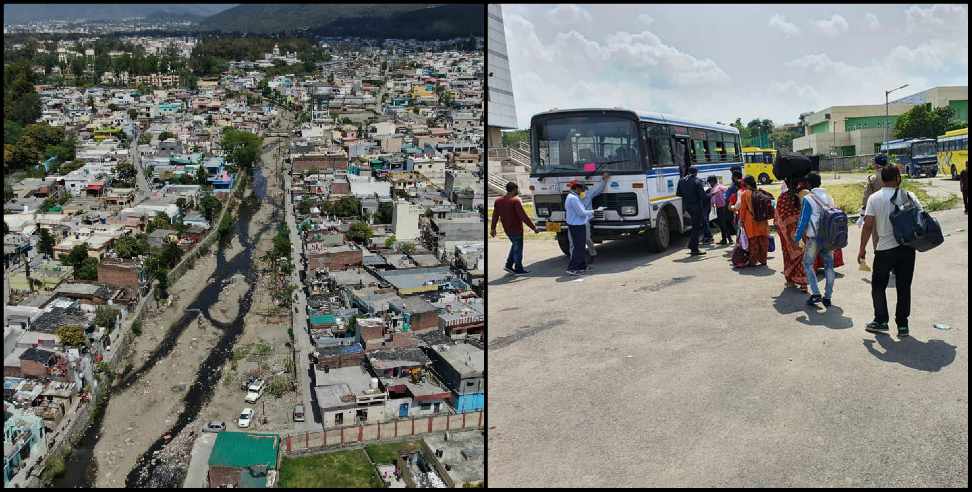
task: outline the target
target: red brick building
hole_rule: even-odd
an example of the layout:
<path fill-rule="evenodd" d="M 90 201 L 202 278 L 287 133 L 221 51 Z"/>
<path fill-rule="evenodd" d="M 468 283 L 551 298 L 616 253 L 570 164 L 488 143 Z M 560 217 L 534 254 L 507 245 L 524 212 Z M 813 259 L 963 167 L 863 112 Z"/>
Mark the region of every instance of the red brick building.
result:
<path fill-rule="evenodd" d="M 348 156 L 343 151 L 323 154 L 311 154 L 293 158 L 293 170 L 300 172 L 314 170 L 326 173 L 332 173 L 336 170 L 347 170 L 348 166 Z"/>
<path fill-rule="evenodd" d="M 142 282 L 142 273 L 141 268 L 134 260 L 114 259 L 110 259 L 106 258 L 98 264 L 98 282 L 113 287 L 130 289 L 137 292 Z"/>
<path fill-rule="evenodd" d="M 363 261 L 363 255 L 361 250 L 351 245 L 343 245 L 339 246 L 316 248 L 310 249 L 307 254 L 308 262 L 308 268 L 312 270 L 321 269 L 326 269 L 330 271 L 334 271 L 347 270 L 349 267 L 362 265 Z"/>

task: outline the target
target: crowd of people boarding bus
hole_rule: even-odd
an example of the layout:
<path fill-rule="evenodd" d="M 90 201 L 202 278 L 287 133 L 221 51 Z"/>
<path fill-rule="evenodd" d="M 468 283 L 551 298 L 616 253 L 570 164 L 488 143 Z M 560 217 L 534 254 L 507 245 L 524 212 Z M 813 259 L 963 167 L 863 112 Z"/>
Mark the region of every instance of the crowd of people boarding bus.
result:
<path fill-rule="evenodd" d="M 731 185 L 725 188 L 715 177 L 709 177 L 705 186 L 692 167 L 680 181 L 678 193 L 687 204 L 687 211 L 693 218 L 702 211 L 696 204 L 698 195 L 707 197 L 709 206 L 715 209 L 723 245 L 735 243 L 730 259 L 732 268 L 739 269 L 766 266 L 768 253 L 777 250 L 776 240 L 770 233 L 769 221 L 774 222 L 784 266 L 783 271 L 785 286 L 807 292 L 806 305 L 831 307 L 835 289 L 836 269 L 844 265 L 842 249 L 847 246 L 847 214 L 839 208 L 823 186 L 821 176 L 808 168 L 784 176 L 780 195 L 775 197 L 760 188 L 752 176 L 744 176 L 740 167 L 731 168 Z M 863 229 L 857 258 L 862 270 L 872 271 L 871 288 L 874 318 L 864 329 L 873 333 L 887 333 L 890 317 L 887 306 L 886 291 L 892 277 L 897 294 L 895 321 L 899 337 L 908 337 L 912 284 L 917 250 L 924 251 L 941 243 L 941 235 L 937 223 L 926 214 L 923 220 L 932 230 L 928 236 L 939 240 L 925 245 L 904 244 L 904 233 L 894 229 L 911 227 L 901 210 L 914 210 L 915 214 L 923 213 L 921 204 L 913 193 L 900 190 L 901 174 L 897 166 L 889 164 L 884 154 L 875 157 L 875 174 L 868 177 L 858 223 Z M 706 254 L 698 249 L 700 232 L 694 231 L 689 239 L 690 255 Z M 874 252 L 873 266 L 866 265 L 866 251 L 869 242 Z M 823 273 L 824 285 L 822 293 L 818 281 L 818 271 Z M 710 229 L 703 221 L 701 229 Z M 781 154 L 778 159 L 791 158 Z"/>

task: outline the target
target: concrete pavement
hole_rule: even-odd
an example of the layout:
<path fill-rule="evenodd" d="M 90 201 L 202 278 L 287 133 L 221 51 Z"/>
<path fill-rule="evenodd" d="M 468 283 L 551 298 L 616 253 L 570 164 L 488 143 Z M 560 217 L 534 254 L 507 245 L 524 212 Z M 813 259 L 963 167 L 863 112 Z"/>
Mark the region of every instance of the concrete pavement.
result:
<path fill-rule="evenodd" d="M 509 277 L 501 269 L 510 243 L 496 240 L 489 242 L 489 424 L 490 486 L 915 486 L 968 487 L 968 224 L 960 208 L 936 214 L 948 236 L 943 246 L 917 256 L 910 339 L 867 334 L 862 327 L 873 318 L 868 275 L 854 264 L 860 231 L 853 227 L 830 310 L 806 308 L 805 294 L 784 287 L 781 255 L 772 252 L 768 268 L 732 271 L 721 247 L 698 259 L 688 257 L 682 238 L 666 253 L 650 255 L 641 239 L 601 244 L 593 273 L 579 278 L 564 275 L 566 260 L 554 241 L 527 241 L 524 253 L 529 276 Z M 946 323 L 951 329 L 936 330 L 934 323 Z"/>

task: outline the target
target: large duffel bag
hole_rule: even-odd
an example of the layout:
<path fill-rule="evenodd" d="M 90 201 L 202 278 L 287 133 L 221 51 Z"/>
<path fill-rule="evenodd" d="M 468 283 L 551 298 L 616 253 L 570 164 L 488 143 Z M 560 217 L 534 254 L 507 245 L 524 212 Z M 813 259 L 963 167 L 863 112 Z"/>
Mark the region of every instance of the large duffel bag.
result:
<path fill-rule="evenodd" d="M 812 168 L 810 159 L 802 154 L 786 152 L 780 152 L 773 164 L 773 172 L 777 179 L 783 180 L 793 178 L 798 178 L 810 173 Z"/>
<path fill-rule="evenodd" d="M 891 199 L 894 210 L 890 215 L 891 222 L 895 239 L 901 244 L 921 252 L 927 251 L 936 247 L 944 242 L 944 237 L 940 224 L 927 212 L 916 204 L 910 194 L 905 192 L 910 204 L 901 209 L 895 201 L 899 191 L 897 188 Z"/>

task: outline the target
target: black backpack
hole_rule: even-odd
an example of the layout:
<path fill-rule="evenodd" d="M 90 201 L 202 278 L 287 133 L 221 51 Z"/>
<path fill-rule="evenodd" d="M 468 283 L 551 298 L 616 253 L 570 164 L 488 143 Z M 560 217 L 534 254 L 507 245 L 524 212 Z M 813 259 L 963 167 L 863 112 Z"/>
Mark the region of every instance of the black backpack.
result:
<path fill-rule="evenodd" d="M 753 218 L 758 221 L 766 221 L 774 218 L 773 194 L 760 189 L 753 191 L 752 200 Z"/>
<path fill-rule="evenodd" d="M 906 193 L 909 203 L 905 208 L 899 207 L 895 200 L 899 192 L 898 188 L 890 199 L 894 209 L 889 216 L 895 238 L 900 244 L 922 252 L 933 249 L 944 242 L 944 237 L 939 222 L 923 209 Z"/>

